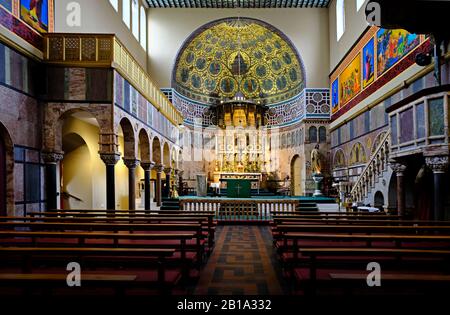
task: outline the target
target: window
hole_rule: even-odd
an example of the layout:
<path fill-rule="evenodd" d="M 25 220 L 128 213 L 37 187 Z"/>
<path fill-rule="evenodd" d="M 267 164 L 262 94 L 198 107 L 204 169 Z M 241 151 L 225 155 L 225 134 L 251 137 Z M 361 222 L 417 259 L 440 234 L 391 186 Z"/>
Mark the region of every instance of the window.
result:
<path fill-rule="evenodd" d="M 356 0 L 357 7 L 357 11 L 359 11 L 365 2 L 367 0 Z"/>
<path fill-rule="evenodd" d="M 337 32 L 337 40 L 339 41 L 340 39 L 343 35 L 345 31 L 345 1 L 343 0 L 337 0 L 336 7 L 336 12 Z"/>
<path fill-rule="evenodd" d="M 309 139 L 310 143 L 317 143 L 317 128 L 313 126 L 309 128 Z"/>
<path fill-rule="evenodd" d="M 123 8 L 122 17 L 125 24 L 126 24 L 129 29 L 130 27 L 131 22 L 130 20 L 131 16 L 130 15 L 130 0 L 122 0 L 122 10 Z"/>
<path fill-rule="evenodd" d="M 119 6 L 118 0 L 109 0 L 110 3 L 117 12 L 118 10 L 118 4 Z"/>
<path fill-rule="evenodd" d="M 326 143 L 327 140 L 326 129 L 324 126 L 321 126 L 319 129 L 319 142 L 322 143 Z"/>
<path fill-rule="evenodd" d="M 139 7 L 138 0 L 132 0 L 132 32 L 135 37 L 135 38 L 139 40 Z"/>
<path fill-rule="evenodd" d="M 140 42 L 142 47 L 146 50 L 147 48 L 147 31 L 146 14 L 145 9 L 146 8 L 142 7 L 140 9 Z"/>

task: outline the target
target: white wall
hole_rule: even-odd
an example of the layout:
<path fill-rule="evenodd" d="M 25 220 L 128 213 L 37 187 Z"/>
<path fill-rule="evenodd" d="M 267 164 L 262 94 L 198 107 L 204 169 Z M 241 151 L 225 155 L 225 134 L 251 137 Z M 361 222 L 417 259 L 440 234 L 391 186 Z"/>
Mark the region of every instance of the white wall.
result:
<path fill-rule="evenodd" d="M 71 0 L 57 0 L 55 3 L 55 32 L 76 33 L 98 33 L 115 34 L 133 55 L 138 62 L 146 69 L 146 52 L 122 20 L 121 9 L 121 1 L 119 1 L 119 12 L 116 12 L 110 4 L 108 0 L 77 0 L 76 3 L 79 3 L 81 8 L 81 27 L 72 27 L 67 24 L 66 20 L 69 13 L 67 10 L 67 4 L 75 2 Z"/>
<path fill-rule="evenodd" d="M 150 74 L 159 87 L 171 87 L 171 74 L 176 56 L 184 41 L 198 28 L 207 23 L 221 18 L 241 16 L 259 19 L 272 25 L 285 34 L 294 44 L 302 57 L 306 70 L 307 88 L 321 88 L 329 86 L 329 27 L 328 23 L 329 17 L 327 9 L 247 9 L 240 10 L 232 9 L 150 9 L 148 13 L 149 27 L 149 48 L 150 62 L 149 66 Z"/>
<path fill-rule="evenodd" d="M 330 53 L 330 64 L 329 73 L 334 69 L 352 47 L 368 26 L 365 15 L 365 10 L 366 2 L 358 12 L 356 4 L 357 0 L 345 0 L 345 32 L 338 42 L 337 39 L 336 12 L 336 0 L 332 0 L 329 6 L 329 37 L 330 41 L 329 45 Z"/>

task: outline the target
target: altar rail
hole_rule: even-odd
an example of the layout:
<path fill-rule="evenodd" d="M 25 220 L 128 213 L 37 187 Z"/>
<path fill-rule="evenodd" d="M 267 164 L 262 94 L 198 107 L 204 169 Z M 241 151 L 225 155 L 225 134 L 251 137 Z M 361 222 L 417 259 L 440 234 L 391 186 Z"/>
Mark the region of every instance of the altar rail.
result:
<path fill-rule="evenodd" d="M 199 213 L 208 211 L 209 212 L 214 211 L 216 220 L 231 221 L 268 221 L 272 219 L 272 214 L 275 215 L 279 212 L 294 212 L 299 204 L 298 200 L 291 199 L 287 200 L 281 199 L 275 199 L 271 200 L 265 199 L 257 200 L 259 199 L 203 199 L 194 198 L 190 199 L 180 199 L 180 205 L 183 210 L 187 212 L 195 212 Z"/>

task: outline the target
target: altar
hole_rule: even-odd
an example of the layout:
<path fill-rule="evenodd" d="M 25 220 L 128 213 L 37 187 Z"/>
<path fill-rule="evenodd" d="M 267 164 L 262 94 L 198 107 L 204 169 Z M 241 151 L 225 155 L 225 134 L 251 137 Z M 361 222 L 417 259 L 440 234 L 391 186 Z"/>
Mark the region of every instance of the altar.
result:
<path fill-rule="evenodd" d="M 229 184 L 233 182 L 233 187 L 237 187 L 235 185 L 236 182 L 232 180 L 241 180 L 242 185 L 241 186 L 245 184 L 246 188 L 247 182 L 250 187 L 250 190 L 257 190 L 259 194 L 262 177 L 262 173 L 245 173 L 223 172 L 214 172 L 214 183 L 218 183 L 219 189 L 219 194 L 221 193 L 221 189 L 228 189 Z"/>

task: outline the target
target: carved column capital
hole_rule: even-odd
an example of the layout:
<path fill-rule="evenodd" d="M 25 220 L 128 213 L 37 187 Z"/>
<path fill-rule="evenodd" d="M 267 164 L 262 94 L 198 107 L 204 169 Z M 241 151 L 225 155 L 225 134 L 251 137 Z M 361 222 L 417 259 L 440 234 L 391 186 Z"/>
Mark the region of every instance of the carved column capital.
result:
<path fill-rule="evenodd" d="M 164 168 L 164 172 L 167 174 L 170 174 L 173 168 L 169 167 L 165 167 L 167 168 Z"/>
<path fill-rule="evenodd" d="M 183 170 L 178 170 L 178 176 L 181 177 L 183 176 L 184 172 Z"/>
<path fill-rule="evenodd" d="M 135 169 L 140 164 L 140 160 L 133 158 L 123 158 L 124 163 L 127 167 L 127 168 L 131 169 Z"/>
<path fill-rule="evenodd" d="M 158 164 L 154 166 L 154 169 L 157 171 L 155 172 L 161 174 L 164 168 L 165 167 L 161 164 Z"/>
<path fill-rule="evenodd" d="M 42 152 L 42 158 L 46 164 L 56 164 L 61 161 L 64 157 L 64 156 L 63 152 L 55 152 L 46 151 Z"/>
<path fill-rule="evenodd" d="M 146 171 L 149 171 L 154 168 L 155 164 L 156 163 L 152 162 L 144 161 L 146 162 L 141 162 L 140 164 L 142 168 Z"/>
<path fill-rule="evenodd" d="M 406 171 L 406 165 L 400 163 L 394 160 L 391 160 L 390 162 L 390 166 L 396 174 L 398 176 L 403 176 L 405 171 Z"/>
<path fill-rule="evenodd" d="M 120 154 L 118 153 L 100 153 L 100 157 L 105 164 L 108 165 L 115 165 L 120 159 Z"/>
<path fill-rule="evenodd" d="M 178 175 L 180 171 L 179 169 L 175 169 L 174 172 L 175 176 L 179 176 Z"/>
<path fill-rule="evenodd" d="M 427 166 L 436 174 L 437 173 L 444 173 L 447 171 L 449 164 L 449 157 L 447 156 L 433 156 L 431 157 L 427 157 L 425 158 Z"/>

